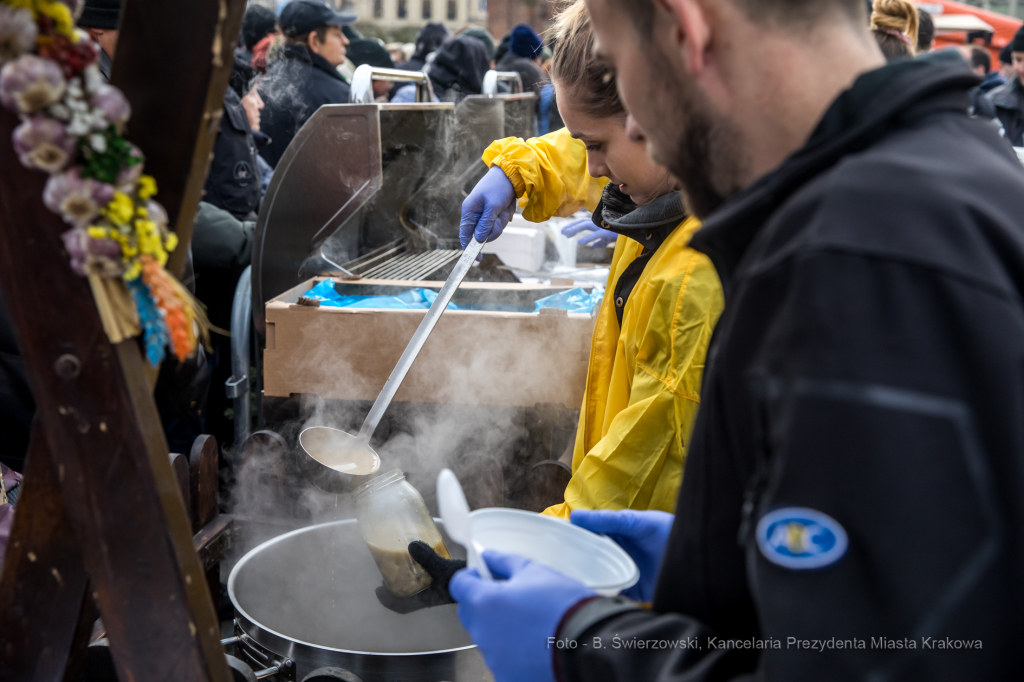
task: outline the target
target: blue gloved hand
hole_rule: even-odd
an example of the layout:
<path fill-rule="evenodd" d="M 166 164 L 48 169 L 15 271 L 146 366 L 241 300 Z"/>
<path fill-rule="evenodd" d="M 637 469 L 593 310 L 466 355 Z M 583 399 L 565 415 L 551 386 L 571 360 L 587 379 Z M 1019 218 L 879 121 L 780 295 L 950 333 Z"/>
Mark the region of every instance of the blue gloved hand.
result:
<path fill-rule="evenodd" d="M 596 533 L 606 535 L 622 547 L 634 560 L 640 571 L 640 581 L 622 594 L 627 597 L 640 602 L 648 602 L 652 600 L 658 572 L 675 517 L 671 514 L 659 511 L 607 510 L 573 510 L 571 516 L 571 523 Z"/>
<path fill-rule="evenodd" d="M 516 555 L 485 550 L 483 556 L 496 581 L 483 581 L 475 569 L 460 570 L 451 580 L 448 591 L 459 604 L 458 612 L 462 623 L 478 647 L 497 682 L 553 682 L 554 676 L 552 664 L 555 632 L 564 614 L 578 602 L 597 593 L 582 584 L 547 567 Z"/>
<path fill-rule="evenodd" d="M 463 249 L 467 247 L 473 237 L 482 242 L 492 241 L 499 236 L 510 221 L 515 212 L 517 196 L 513 185 L 499 166 L 493 166 L 473 189 L 463 203 L 460 227 L 460 239 Z"/>
<path fill-rule="evenodd" d="M 575 221 L 563 227 L 561 231 L 564 236 L 571 237 L 585 231 L 591 232 L 591 234 L 583 236 L 578 241 L 579 245 L 588 246 L 594 248 L 603 248 L 615 243 L 618 237 L 616 233 L 610 231 L 602 228 L 598 228 L 591 218 L 584 218 Z"/>

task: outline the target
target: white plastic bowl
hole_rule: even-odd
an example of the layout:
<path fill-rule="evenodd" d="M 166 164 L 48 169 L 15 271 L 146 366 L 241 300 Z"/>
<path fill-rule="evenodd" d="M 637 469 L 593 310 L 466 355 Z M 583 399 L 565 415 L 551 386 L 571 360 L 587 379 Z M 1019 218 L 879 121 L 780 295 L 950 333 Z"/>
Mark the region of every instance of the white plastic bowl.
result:
<path fill-rule="evenodd" d="M 632 558 L 613 541 L 558 518 L 512 509 L 488 508 L 471 512 L 473 539 L 485 549 L 517 554 L 547 566 L 569 577 L 577 580 L 604 596 L 614 596 L 636 584 L 639 579 L 639 570 Z"/>

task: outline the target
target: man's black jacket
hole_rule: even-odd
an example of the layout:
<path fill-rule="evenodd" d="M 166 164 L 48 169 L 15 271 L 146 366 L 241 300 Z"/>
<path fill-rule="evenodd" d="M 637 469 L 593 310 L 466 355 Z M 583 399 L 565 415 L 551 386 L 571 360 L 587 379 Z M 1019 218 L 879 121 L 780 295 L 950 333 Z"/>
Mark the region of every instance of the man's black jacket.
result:
<path fill-rule="evenodd" d="M 700 412 L 691 443 L 675 519 L 650 612 L 597 599 L 568 614 L 558 634 L 579 639 L 577 649 L 556 651 L 556 669 L 563 680 L 658 682 L 753 679 L 774 681 L 899 680 L 945 681 L 1021 679 L 1024 632 L 1024 268 L 1024 168 L 990 126 L 966 115 L 967 92 L 978 79 L 941 58 L 903 62 L 864 75 L 833 104 L 806 147 L 723 206 L 693 239 L 692 245 L 712 257 L 723 283 L 727 302 L 710 349 Z M 826 514 L 849 537 L 846 552 L 816 569 L 778 565 L 788 537 L 763 535 L 761 520 L 771 513 L 796 514 L 803 508 Z"/>
<path fill-rule="evenodd" d="M 1019 78 L 1014 77 L 1011 81 L 993 90 L 987 95 L 1004 130 L 1004 136 L 1016 147 L 1024 146 L 1024 87 L 1021 83 Z"/>
<path fill-rule="evenodd" d="M 274 168 L 295 135 L 305 122 L 324 104 L 348 104 L 350 95 L 349 86 L 337 70 L 325 59 L 300 45 L 285 45 L 279 58 L 271 63 L 265 76 L 261 81 L 258 90 L 265 104 L 261 117 L 261 131 L 271 139 L 270 143 L 260 149 L 259 153 Z"/>
<path fill-rule="evenodd" d="M 257 147 L 247 115 L 238 93 L 230 86 L 225 92 L 223 117 L 215 143 L 213 156 L 204 189 L 203 201 L 231 213 L 236 219 L 245 220 L 257 212 L 260 198 L 260 178 L 256 161 Z"/>

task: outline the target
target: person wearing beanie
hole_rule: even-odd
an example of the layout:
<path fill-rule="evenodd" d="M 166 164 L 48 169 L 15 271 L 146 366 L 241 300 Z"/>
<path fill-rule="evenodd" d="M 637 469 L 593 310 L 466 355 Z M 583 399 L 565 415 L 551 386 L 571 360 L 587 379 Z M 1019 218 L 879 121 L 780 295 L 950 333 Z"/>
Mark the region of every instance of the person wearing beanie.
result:
<path fill-rule="evenodd" d="M 449 30 L 442 23 L 428 23 L 417 35 L 415 43 L 416 47 L 411 59 L 398 65 L 399 70 L 418 71 L 423 70 L 427 63 L 429 55 L 437 51 L 450 36 Z"/>
<path fill-rule="evenodd" d="M 78 27 L 84 29 L 95 42 L 100 45 L 101 49 L 99 60 L 99 67 L 105 78 L 109 81 L 112 61 L 115 55 L 118 38 L 118 28 L 121 5 L 121 0 L 85 0 L 82 13 L 77 22 Z"/>
<path fill-rule="evenodd" d="M 1017 32 L 1008 47 L 1010 52 L 1012 75 L 1007 79 L 1007 83 L 991 91 L 988 96 L 995 109 L 996 116 L 1003 128 L 1004 136 L 1016 147 L 1024 147 L 1024 25 Z"/>
<path fill-rule="evenodd" d="M 529 26 L 525 24 L 521 24 L 512 29 L 509 48 L 509 51 L 521 57 L 533 60 L 539 60 L 543 50 L 543 43 L 538 34 Z"/>
<path fill-rule="evenodd" d="M 264 6 L 254 4 L 247 9 L 244 16 L 239 45 L 236 49 L 236 60 L 246 62 L 251 65 L 253 56 L 253 49 L 263 38 L 276 32 L 276 24 L 277 20 L 274 11 Z"/>
<path fill-rule="evenodd" d="M 1000 50 L 999 59 L 1000 65 L 999 72 L 1005 81 L 1010 81 L 1013 77 L 1012 52 L 1012 44 L 1008 44 Z"/>
<path fill-rule="evenodd" d="M 348 48 L 347 55 L 356 67 L 367 65 L 376 68 L 382 68 L 395 69 L 394 61 L 385 46 L 375 39 L 361 39 L 352 42 Z M 387 103 L 389 99 L 389 94 L 393 85 L 390 81 L 379 81 L 375 80 L 372 85 L 376 102 Z"/>
<path fill-rule="evenodd" d="M 524 23 L 513 28 L 509 35 L 508 51 L 499 61 L 496 68 L 500 71 L 514 71 L 520 74 L 524 91 L 539 93 L 542 87 L 548 80 L 547 76 L 540 66 L 543 49 L 543 43 L 535 31 L 529 26 Z"/>

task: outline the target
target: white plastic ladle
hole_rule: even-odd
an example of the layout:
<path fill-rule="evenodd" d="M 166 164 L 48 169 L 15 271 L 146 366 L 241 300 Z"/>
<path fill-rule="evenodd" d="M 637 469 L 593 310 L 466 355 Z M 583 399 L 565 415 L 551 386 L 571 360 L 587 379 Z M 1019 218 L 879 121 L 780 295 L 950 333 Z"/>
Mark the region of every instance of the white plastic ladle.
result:
<path fill-rule="evenodd" d="M 454 473 L 448 469 L 443 469 L 438 476 L 437 485 L 437 498 L 441 517 L 448 535 L 453 540 L 463 546 L 467 552 L 467 567 L 477 569 L 483 580 L 494 580 L 481 555 L 483 548 L 472 539 L 472 526 L 469 508 L 462 487 Z"/>

